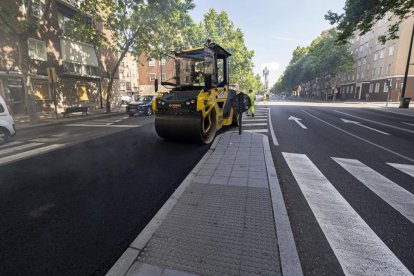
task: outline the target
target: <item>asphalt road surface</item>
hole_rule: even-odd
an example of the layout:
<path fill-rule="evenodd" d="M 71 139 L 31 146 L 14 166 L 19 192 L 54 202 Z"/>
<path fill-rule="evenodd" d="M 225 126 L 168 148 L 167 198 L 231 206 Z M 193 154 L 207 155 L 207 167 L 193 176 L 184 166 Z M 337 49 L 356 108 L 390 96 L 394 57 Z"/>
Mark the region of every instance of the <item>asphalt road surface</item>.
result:
<path fill-rule="evenodd" d="M 312 107 L 306 106 L 271 106 L 271 117 L 274 130 L 279 145 L 273 147 L 273 153 L 295 239 L 303 270 L 308 275 L 398 275 L 410 275 L 414 270 L 414 118 L 373 110 L 353 108 L 327 107 Z"/>
<path fill-rule="evenodd" d="M 103 275 L 113 264 L 159 209 L 207 150 L 209 147 L 195 144 L 167 142 L 159 138 L 154 130 L 153 117 L 140 117 L 128 118 L 120 116 L 71 124 L 20 131 L 12 141 L 0 149 L 0 275 Z"/>

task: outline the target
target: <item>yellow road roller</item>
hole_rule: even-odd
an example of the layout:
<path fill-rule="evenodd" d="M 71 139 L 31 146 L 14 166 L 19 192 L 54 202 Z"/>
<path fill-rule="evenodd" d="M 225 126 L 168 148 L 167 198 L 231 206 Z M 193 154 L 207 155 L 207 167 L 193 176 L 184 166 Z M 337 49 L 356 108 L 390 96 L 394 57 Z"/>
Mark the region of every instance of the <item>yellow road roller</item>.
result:
<path fill-rule="evenodd" d="M 155 128 L 158 135 L 164 139 L 186 141 L 197 141 L 208 144 L 213 141 L 217 131 L 223 127 L 237 123 L 237 115 L 232 105 L 232 100 L 236 94 L 236 90 L 229 90 L 229 58 L 231 54 L 219 45 L 208 41 L 203 47 L 181 51 L 169 56 L 169 62 L 166 63 L 168 68 L 161 74 L 163 79 L 160 84 L 169 89 L 167 92 L 158 92 L 152 104 L 155 115 Z M 158 91 L 158 81 L 154 90 Z"/>

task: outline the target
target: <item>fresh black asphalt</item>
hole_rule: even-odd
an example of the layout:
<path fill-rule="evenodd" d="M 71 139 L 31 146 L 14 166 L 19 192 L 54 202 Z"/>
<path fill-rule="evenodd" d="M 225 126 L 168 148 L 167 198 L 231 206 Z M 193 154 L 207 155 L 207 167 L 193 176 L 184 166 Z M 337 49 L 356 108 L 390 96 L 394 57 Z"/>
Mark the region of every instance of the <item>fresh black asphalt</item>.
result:
<path fill-rule="evenodd" d="M 111 266 L 146 225 L 207 150 L 208 146 L 198 144 L 178 143 L 164 141 L 156 135 L 152 121 L 141 127 L 120 131 L 45 154 L 0 167 L 0 275 L 104 275 Z"/>
<path fill-rule="evenodd" d="M 271 111 L 273 125 L 280 147 L 273 147 L 273 154 L 286 204 L 303 270 L 306 275 L 339 275 L 343 274 L 341 267 L 313 214 L 281 153 L 286 152 L 304 154 L 310 159 L 348 202 L 412 273 L 414 270 L 414 225 L 337 164 L 330 157 L 335 157 L 357 159 L 396 183 L 410 192 L 414 193 L 412 177 L 399 172 L 384 162 L 393 162 L 405 164 L 413 164 L 406 160 L 351 136 L 306 114 L 303 110 L 335 126 L 411 158 L 414 158 L 413 134 L 360 120 L 335 112 L 337 110 L 357 116 L 409 129 L 409 126 L 401 125 L 401 121 L 414 123 L 414 118 L 407 117 L 373 110 L 295 106 L 274 106 Z M 392 134 L 388 136 L 362 127 L 343 123 L 340 118 L 359 121 L 365 125 Z M 291 115 L 300 118 L 307 129 L 302 129 L 293 120 L 287 120 Z"/>

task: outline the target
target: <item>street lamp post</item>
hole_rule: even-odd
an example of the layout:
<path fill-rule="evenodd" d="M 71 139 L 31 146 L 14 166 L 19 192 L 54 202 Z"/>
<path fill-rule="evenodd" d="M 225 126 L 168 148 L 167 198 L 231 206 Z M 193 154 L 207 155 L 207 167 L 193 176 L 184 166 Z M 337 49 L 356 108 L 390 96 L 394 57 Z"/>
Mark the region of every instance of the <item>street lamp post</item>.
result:
<path fill-rule="evenodd" d="M 267 98 L 269 93 L 268 90 L 268 79 L 269 71 L 267 67 L 265 67 L 265 69 L 263 71 L 263 75 L 265 83 L 265 94 Z"/>
<path fill-rule="evenodd" d="M 414 25 L 413 23 L 412 33 L 410 43 L 409 50 L 406 67 L 404 79 L 403 86 L 401 94 L 402 103 L 401 101 L 399 108 L 404 108 L 404 106 L 403 104 L 406 90 L 408 75 L 410 63 L 412 50 L 414 34 Z"/>

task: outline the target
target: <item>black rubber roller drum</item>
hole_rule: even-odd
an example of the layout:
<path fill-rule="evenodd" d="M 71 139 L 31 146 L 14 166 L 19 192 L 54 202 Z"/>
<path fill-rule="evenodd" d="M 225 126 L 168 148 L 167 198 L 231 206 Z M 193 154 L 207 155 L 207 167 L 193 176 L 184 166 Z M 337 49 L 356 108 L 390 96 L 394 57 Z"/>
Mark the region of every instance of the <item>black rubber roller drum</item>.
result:
<path fill-rule="evenodd" d="M 158 114 L 155 119 L 155 128 L 158 135 L 163 138 L 168 140 L 191 141 L 201 142 L 207 144 L 211 143 L 214 138 L 216 130 L 215 117 L 214 115 L 211 116 L 211 120 L 212 124 L 209 131 L 203 134 L 202 127 L 202 119 L 200 115 L 164 115 Z M 205 124 L 208 126 L 208 123 Z"/>

